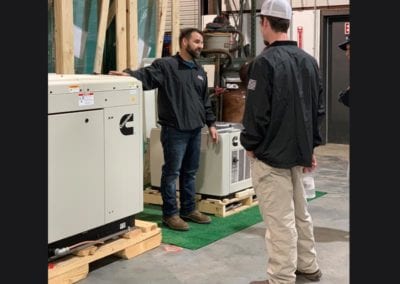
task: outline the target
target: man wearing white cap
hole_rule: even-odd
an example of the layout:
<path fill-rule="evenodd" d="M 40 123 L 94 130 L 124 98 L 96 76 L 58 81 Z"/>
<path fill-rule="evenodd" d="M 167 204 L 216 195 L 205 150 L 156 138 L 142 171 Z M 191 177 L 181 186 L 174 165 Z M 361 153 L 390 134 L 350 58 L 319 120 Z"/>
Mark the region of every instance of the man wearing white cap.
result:
<path fill-rule="evenodd" d="M 307 202 L 302 181 L 303 172 L 313 171 L 318 166 L 312 150 L 322 144 L 320 128 L 325 111 L 322 83 L 318 66 L 316 60 L 297 46 L 297 42 L 289 40 L 287 33 L 292 15 L 292 10 L 287 0 L 265 0 L 261 6 L 260 20 L 262 36 L 268 47 L 255 58 L 249 70 L 245 111 L 243 119 L 243 128 L 240 138 L 241 142 L 251 159 L 253 185 L 259 202 L 259 207 L 266 226 L 265 242 L 268 254 L 267 272 L 269 280 L 250 282 L 254 284 L 294 284 L 298 275 L 313 281 L 319 281 L 322 275 L 317 260 L 312 220 L 307 207 Z"/>

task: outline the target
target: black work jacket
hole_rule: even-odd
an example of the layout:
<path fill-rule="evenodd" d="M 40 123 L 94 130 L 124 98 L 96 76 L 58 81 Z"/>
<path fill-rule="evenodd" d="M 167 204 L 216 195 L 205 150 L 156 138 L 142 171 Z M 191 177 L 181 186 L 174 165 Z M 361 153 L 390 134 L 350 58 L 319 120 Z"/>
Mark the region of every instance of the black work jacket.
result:
<path fill-rule="evenodd" d="M 195 62 L 191 64 L 183 60 L 178 52 L 176 55 L 157 59 L 149 66 L 133 71 L 129 69 L 123 70 L 141 81 L 144 90 L 148 90 L 158 88 L 157 104 L 159 124 L 173 127 L 182 130 L 191 130 L 202 127 L 206 124 L 210 126 L 215 122 L 216 118 L 212 110 L 208 92 L 207 76 L 203 68 Z"/>
<path fill-rule="evenodd" d="M 249 71 L 249 77 L 243 122 L 244 128 L 241 133 L 240 139 L 241 143 L 246 150 L 253 151 L 256 157 L 270 166 L 281 168 L 290 168 L 294 166 L 310 167 L 314 148 L 322 143 L 320 128 L 325 111 L 322 83 L 317 62 L 313 57 L 298 47 L 296 41 L 275 41 L 254 60 Z"/>

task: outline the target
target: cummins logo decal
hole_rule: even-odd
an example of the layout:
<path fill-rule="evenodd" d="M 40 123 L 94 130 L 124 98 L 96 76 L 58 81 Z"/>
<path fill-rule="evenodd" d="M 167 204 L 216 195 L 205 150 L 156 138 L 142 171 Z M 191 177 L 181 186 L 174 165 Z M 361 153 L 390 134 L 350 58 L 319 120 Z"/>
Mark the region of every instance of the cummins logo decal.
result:
<path fill-rule="evenodd" d="M 120 130 L 123 135 L 133 135 L 134 131 L 134 128 L 132 127 L 127 127 L 127 123 L 130 122 L 132 122 L 134 119 L 134 115 L 133 113 L 131 114 L 127 114 L 123 115 L 121 119 L 120 120 Z"/>

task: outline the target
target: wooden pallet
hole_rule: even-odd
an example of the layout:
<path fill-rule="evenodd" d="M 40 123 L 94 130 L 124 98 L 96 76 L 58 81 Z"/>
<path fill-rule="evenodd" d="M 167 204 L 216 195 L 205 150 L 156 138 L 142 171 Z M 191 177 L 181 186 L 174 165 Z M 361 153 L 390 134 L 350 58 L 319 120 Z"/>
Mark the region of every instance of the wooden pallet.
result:
<path fill-rule="evenodd" d="M 159 190 L 158 189 L 154 189 L 150 187 L 148 188 L 146 188 L 143 193 L 143 197 L 144 203 L 149 204 L 162 205 L 163 203 L 161 194 Z M 200 200 L 202 195 L 196 194 L 195 198 L 196 200 L 196 202 Z M 179 190 L 177 190 L 177 203 L 179 207 Z"/>
<path fill-rule="evenodd" d="M 163 203 L 160 191 L 156 189 L 149 187 L 150 188 L 146 188 L 143 193 L 143 199 L 144 203 L 151 204 L 160 205 Z M 177 202 L 179 202 L 179 200 L 177 197 Z M 177 195 L 178 197 L 178 192 Z"/>
<path fill-rule="evenodd" d="M 228 199 L 226 198 L 221 200 L 221 199 L 206 198 L 199 201 L 197 205 L 200 212 L 212 214 L 216 216 L 222 217 L 226 217 L 244 210 L 258 204 L 258 200 L 256 200 L 255 192 L 253 188 L 249 188 L 242 191 L 235 193 L 235 197 Z"/>
<path fill-rule="evenodd" d="M 161 228 L 158 227 L 156 223 L 138 220 L 135 220 L 135 228 L 131 231 L 123 235 L 119 238 L 105 243 L 99 246 L 95 246 L 89 247 L 78 252 L 49 264 L 48 275 L 48 284 L 59 284 L 74 283 L 83 279 L 86 278 L 89 272 L 89 263 L 113 254 L 125 259 L 129 259 L 141 254 L 158 246 L 161 244 Z"/>
<path fill-rule="evenodd" d="M 258 202 L 256 199 L 255 193 L 253 188 L 249 188 L 235 193 L 235 197 L 230 199 L 226 198 L 222 199 L 212 198 L 205 198 L 200 194 L 196 194 L 196 207 L 200 212 L 212 214 L 221 217 L 225 217 L 231 215 L 258 204 Z M 144 197 L 143 199 L 145 204 L 149 204 L 162 205 L 163 201 L 159 190 L 149 187 L 144 190 Z M 179 207 L 179 191 L 177 191 L 177 203 Z"/>

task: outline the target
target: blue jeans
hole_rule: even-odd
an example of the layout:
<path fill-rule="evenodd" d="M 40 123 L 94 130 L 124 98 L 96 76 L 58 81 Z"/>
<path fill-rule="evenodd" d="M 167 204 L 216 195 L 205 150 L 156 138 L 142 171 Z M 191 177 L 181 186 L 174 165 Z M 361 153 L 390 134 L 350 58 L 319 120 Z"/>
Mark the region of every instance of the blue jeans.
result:
<path fill-rule="evenodd" d="M 179 175 L 180 203 L 180 215 L 186 215 L 195 210 L 195 176 L 199 166 L 201 135 L 201 128 L 185 131 L 178 130 L 172 127 L 166 126 L 162 126 L 160 139 L 162 144 L 165 164 L 162 167 L 162 172 L 160 189 L 163 201 L 162 209 L 163 216 L 167 217 L 178 214 L 178 208 L 176 200 L 176 180 Z"/>

